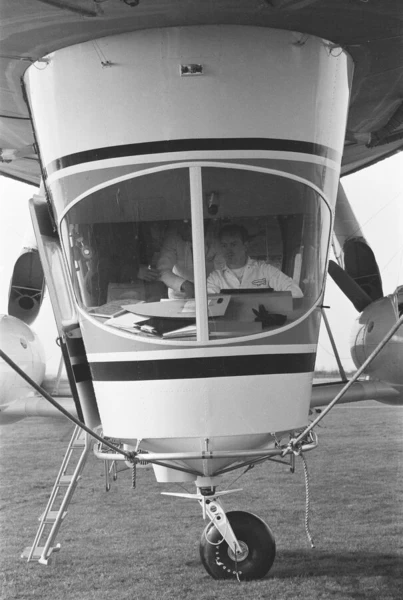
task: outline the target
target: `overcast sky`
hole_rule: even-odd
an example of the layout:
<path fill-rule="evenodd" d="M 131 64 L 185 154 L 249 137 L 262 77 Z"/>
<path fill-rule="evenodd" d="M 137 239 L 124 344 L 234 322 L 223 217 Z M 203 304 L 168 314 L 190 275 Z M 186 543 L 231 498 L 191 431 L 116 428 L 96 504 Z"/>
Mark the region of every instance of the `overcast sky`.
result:
<path fill-rule="evenodd" d="M 353 175 L 343 178 L 342 183 L 367 240 L 375 253 L 381 273 L 385 295 L 393 293 L 398 285 L 403 285 L 403 152 Z M 0 176 L 0 313 L 7 312 L 8 295 L 10 280 L 14 264 L 22 249 L 33 237 L 28 207 L 28 200 L 37 189 Z M 349 350 L 350 331 L 358 313 L 328 277 L 325 304 L 331 305 L 331 310 L 327 311 L 339 351 L 346 368 L 353 368 Z M 46 298 L 40 316 L 34 326 L 44 343 L 48 362 L 48 372 L 56 372 L 59 358 L 59 351 L 54 341 L 57 335 L 48 297 Z M 336 365 L 326 332 L 322 331 L 320 336 L 317 367 L 330 369 Z"/>

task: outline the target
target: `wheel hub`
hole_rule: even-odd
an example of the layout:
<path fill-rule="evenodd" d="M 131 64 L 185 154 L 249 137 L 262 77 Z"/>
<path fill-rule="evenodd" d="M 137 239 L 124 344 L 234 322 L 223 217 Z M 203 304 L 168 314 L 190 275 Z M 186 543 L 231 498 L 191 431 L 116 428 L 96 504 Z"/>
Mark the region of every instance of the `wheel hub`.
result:
<path fill-rule="evenodd" d="M 249 549 L 246 543 L 240 540 L 238 540 L 238 542 L 241 548 L 241 553 L 235 554 L 234 550 L 232 548 L 228 547 L 228 555 L 231 560 L 235 562 L 240 562 L 246 559 L 249 554 Z"/>

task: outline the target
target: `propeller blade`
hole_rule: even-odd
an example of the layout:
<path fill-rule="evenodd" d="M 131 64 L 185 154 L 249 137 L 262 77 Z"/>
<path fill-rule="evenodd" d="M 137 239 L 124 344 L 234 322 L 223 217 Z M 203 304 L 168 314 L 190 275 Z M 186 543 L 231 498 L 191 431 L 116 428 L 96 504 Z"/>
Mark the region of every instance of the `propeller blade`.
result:
<path fill-rule="evenodd" d="M 358 312 L 362 312 L 373 300 L 352 277 L 335 262 L 330 259 L 328 269 L 328 273 L 341 290 L 352 303 Z"/>
<path fill-rule="evenodd" d="M 340 182 L 338 192 L 335 216 L 334 233 L 341 250 L 343 258 L 343 264 L 345 271 L 363 290 L 368 295 L 372 301 L 374 301 L 383 297 L 382 283 L 378 266 L 373 252 L 365 237 L 351 205 L 344 191 L 343 187 Z"/>
<path fill-rule="evenodd" d="M 369 245 L 364 240 L 356 239 L 350 239 L 345 242 L 343 250 L 344 252 L 344 262 L 345 270 L 368 295 L 372 301 L 374 301 L 383 297 L 382 281 L 377 263 L 373 252 Z"/>

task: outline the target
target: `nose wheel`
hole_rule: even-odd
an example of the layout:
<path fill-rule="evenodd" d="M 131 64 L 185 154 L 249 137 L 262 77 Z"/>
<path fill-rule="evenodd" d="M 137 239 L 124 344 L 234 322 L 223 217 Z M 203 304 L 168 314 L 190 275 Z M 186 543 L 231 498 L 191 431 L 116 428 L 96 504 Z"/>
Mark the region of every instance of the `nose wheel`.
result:
<path fill-rule="evenodd" d="M 274 561 L 276 549 L 275 540 L 267 524 L 260 518 L 250 513 L 241 511 L 229 511 L 226 516 L 239 543 L 240 551 L 230 548 L 222 534 L 211 521 L 207 526 L 202 535 L 200 545 L 200 554 L 203 566 L 214 579 L 231 579 L 248 580 L 259 579 L 265 576 L 270 569 Z"/>

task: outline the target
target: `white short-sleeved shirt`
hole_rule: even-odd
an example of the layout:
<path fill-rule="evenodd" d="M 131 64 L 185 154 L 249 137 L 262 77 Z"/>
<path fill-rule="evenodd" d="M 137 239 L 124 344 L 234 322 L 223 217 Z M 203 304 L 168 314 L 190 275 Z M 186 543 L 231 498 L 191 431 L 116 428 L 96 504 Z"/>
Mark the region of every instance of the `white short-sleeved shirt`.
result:
<path fill-rule="evenodd" d="M 210 294 L 216 294 L 220 293 L 221 289 L 232 289 L 249 288 L 254 289 L 271 287 L 276 291 L 290 291 L 293 297 L 298 298 L 303 297 L 303 293 L 297 284 L 291 278 L 287 276 L 275 267 L 265 262 L 248 258 L 241 281 L 238 278 L 229 267 L 225 266 L 224 268 L 214 270 L 207 278 L 207 292 Z"/>

